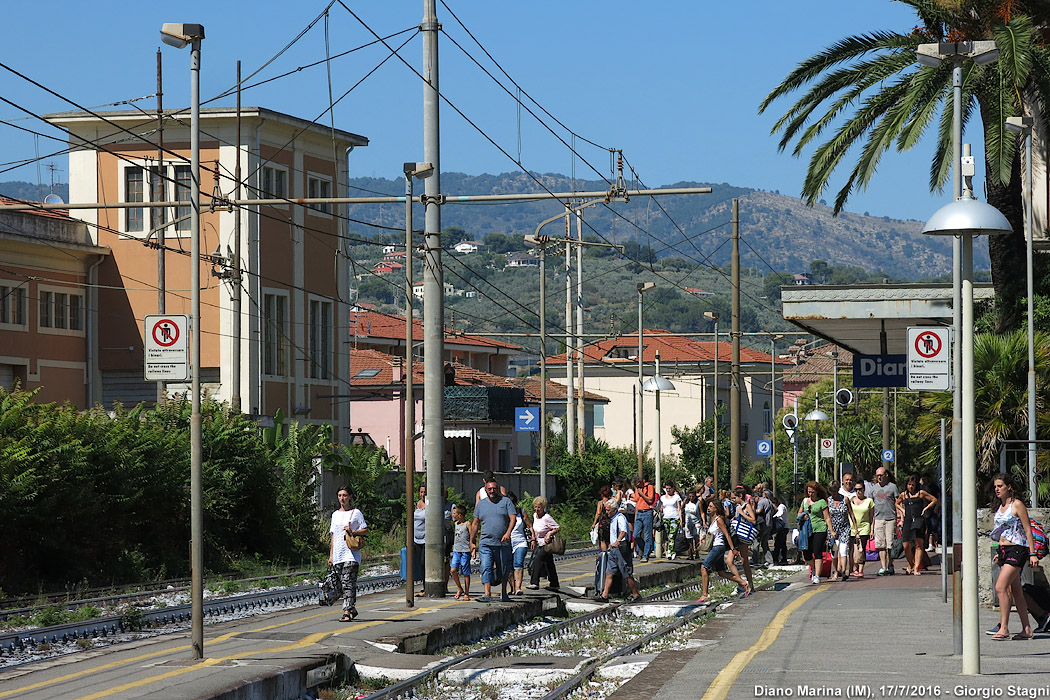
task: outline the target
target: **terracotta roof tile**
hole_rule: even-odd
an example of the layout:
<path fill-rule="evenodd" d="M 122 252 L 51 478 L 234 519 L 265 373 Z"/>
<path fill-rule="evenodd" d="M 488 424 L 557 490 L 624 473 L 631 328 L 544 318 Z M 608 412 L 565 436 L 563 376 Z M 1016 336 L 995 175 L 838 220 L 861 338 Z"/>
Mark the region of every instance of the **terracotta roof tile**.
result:
<path fill-rule="evenodd" d="M 406 318 L 401 316 L 372 311 L 351 311 L 349 320 L 351 331 L 361 336 L 404 341 Z M 463 333 L 453 333 L 446 330 L 445 345 L 454 347 L 467 345 L 488 347 L 511 350 L 520 350 L 522 347 L 491 338 Z M 423 325 L 421 321 L 413 320 L 413 334 L 416 339 L 423 339 Z"/>
<path fill-rule="evenodd" d="M 69 221 L 73 221 L 69 214 L 69 211 L 64 209 L 32 209 L 18 212 L 21 213 L 49 218 L 54 218 Z M 0 204 L 40 204 L 26 200 L 22 200 L 0 195 Z"/>
<path fill-rule="evenodd" d="M 715 341 L 702 341 L 691 338 L 671 335 L 669 331 L 661 329 L 643 329 L 643 364 L 655 363 L 656 353 L 660 354 L 661 362 L 670 363 L 706 362 L 714 360 Z M 587 362 L 615 364 L 637 364 L 638 334 L 634 333 L 600 341 L 589 345 L 583 350 Z M 770 354 L 742 346 L 740 350 L 741 363 L 770 363 Z M 718 356 L 720 361 L 728 361 L 732 351 L 732 343 L 728 341 L 718 341 Z M 547 357 L 547 363 L 566 363 L 566 353 Z M 788 360 L 778 359 L 776 364 L 789 364 Z"/>

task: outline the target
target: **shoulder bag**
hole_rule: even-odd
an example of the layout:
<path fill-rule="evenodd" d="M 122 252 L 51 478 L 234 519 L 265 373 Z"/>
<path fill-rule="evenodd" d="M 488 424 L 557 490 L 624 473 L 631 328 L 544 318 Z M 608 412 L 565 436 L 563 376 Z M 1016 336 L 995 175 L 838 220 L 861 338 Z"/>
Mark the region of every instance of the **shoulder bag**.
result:
<path fill-rule="evenodd" d="M 757 530 L 756 526 L 746 520 L 738 513 L 736 517 L 730 523 L 729 529 L 732 535 L 742 542 L 749 543 L 754 540 Z"/>
<path fill-rule="evenodd" d="M 354 551 L 360 550 L 363 545 L 363 536 L 358 534 L 358 535 L 351 534 L 350 531 L 344 531 L 344 540 L 348 548 Z M 352 521 L 352 514 L 351 519 Z"/>
<path fill-rule="evenodd" d="M 551 537 L 544 547 L 546 551 L 556 555 L 564 555 L 566 545 L 563 537 L 556 534 Z"/>

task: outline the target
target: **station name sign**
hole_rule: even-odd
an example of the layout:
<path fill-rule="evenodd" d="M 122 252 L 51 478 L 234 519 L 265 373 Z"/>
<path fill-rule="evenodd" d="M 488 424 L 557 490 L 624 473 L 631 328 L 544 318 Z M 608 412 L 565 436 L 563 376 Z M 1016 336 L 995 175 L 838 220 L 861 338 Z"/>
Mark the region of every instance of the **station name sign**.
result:
<path fill-rule="evenodd" d="M 856 354 L 853 359 L 853 386 L 868 388 L 895 387 L 906 387 L 908 382 L 908 354 L 866 355 Z"/>

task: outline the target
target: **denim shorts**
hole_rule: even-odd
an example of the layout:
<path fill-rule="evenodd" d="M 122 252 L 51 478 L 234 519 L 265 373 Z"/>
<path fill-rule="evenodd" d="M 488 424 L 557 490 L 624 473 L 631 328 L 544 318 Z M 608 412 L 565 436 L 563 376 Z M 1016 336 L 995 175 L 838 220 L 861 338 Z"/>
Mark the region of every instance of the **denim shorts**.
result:
<path fill-rule="evenodd" d="M 526 556 L 529 550 L 528 546 L 521 546 L 513 550 L 513 568 L 516 570 L 524 569 L 524 564 Z"/>
<path fill-rule="evenodd" d="M 497 567 L 499 580 L 507 581 L 512 570 L 512 563 L 511 548 L 509 544 L 503 545 L 492 545 L 480 544 L 481 571 L 480 571 L 482 583 L 492 583 L 494 579 L 493 574 L 493 566 Z"/>
<path fill-rule="evenodd" d="M 451 559 L 450 569 L 457 572 L 461 575 L 471 577 L 471 552 L 452 552 Z"/>
<path fill-rule="evenodd" d="M 703 567 L 716 572 L 726 570 L 725 554 L 727 549 L 725 545 L 718 545 L 712 547 L 709 553 L 702 564 Z"/>

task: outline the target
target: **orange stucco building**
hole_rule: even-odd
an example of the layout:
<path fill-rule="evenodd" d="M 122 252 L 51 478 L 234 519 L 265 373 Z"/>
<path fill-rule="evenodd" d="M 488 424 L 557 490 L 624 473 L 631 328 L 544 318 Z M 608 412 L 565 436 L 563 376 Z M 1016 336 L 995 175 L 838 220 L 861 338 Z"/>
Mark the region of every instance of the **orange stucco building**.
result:
<path fill-rule="evenodd" d="M 336 396 L 346 384 L 349 277 L 341 205 L 300 206 L 291 200 L 339 196 L 346 183 L 346 160 L 354 147 L 368 145 L 363 137 L 262 108 L 242 107 L 239 135 L 234 109 L 202 108 L 200 141 L 201 253 L 209 256 L 201 264 L 201 374 L 204 391 L 229 402 L 238 387 L 243 412 L 272 416 L 277 408 L 305 423 L 328 422 L 349 431 L 349 415 Z M 139 111 L 77 112 L 46 115 L 49 122 L 69 132 L 70 203 L 129 203 L 125 208 L 78 210 L 77 215 L 87 223 L 93 243 L 113 251 L 98 267 L 98 356 L 91 383 L 91 401 L 135 403 L 156 400 L 157 385 L 143 380 L 143 317 L 159 312 L 162 281 L 165 314 L 190 314 L 190 207 L 150 207 L 151 202 L 187 201 L 190 182 L 188 113 L 174 112 L 165 114 L 162 153 L 158 153 L 158 121 Z M 223 199 L 285 199 L 288 204 L 227 207 Z M 241 282 L 232 279 L 230 262 L 236 249 L 241 261 Z M 160 279 L 157 244 L 163 234 L 164 280 Z M 167 383 L 167 394 L 188 391 L 188 383 Z M 240 303 L 240 336 L 235 337 L 235 297 Z M 239 158 L 242 184 L 238 193 L 234 176 Z M 235 356 L 240 359 L 240 376 L 232 376 Z"/>

